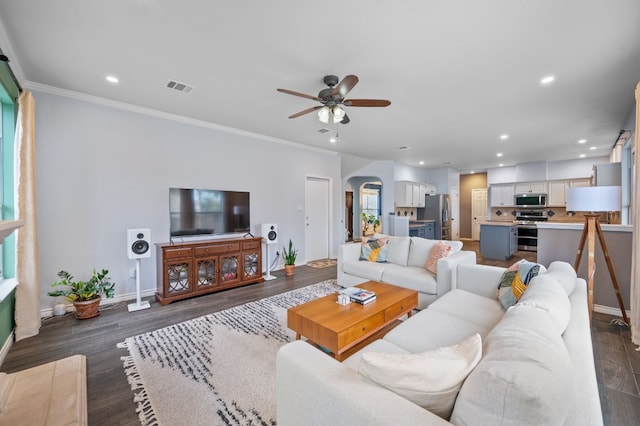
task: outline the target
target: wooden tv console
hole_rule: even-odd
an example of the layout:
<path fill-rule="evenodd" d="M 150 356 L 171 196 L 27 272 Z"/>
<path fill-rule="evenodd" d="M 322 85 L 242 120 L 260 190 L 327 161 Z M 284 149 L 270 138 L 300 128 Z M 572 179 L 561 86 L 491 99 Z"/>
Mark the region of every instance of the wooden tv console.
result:
<path fill-rule="evenodd" d="M 210 293 L 248 284 L 263 282 L 261 256 L 261 248 L 262 238 L 242 238 L 211 240 L 172 244 L 164 243 L 156 244 L 157 270 L 157 286 L 156 299 L 160 304 L 165 305 L 174 301 Z"/>

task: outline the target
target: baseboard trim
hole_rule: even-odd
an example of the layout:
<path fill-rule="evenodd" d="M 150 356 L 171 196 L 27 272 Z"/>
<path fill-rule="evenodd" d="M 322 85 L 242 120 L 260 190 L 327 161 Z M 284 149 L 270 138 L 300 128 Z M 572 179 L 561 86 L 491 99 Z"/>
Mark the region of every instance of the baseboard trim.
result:
<path fill-rule="evenodd" d="M 12 331 L 5 342 L 0 350 L 0 367 L 3 363 L 5 358 L 9 351 L 12 346 L 14 339 L 14 332 Z"/>
<path fill-rule="evenodd" d="M 610 315 L 615 316 L 622 318 L 622 314 L 620 308 L 618 307 L 612 307 L 594 304 L 593 309 L 596 312 Z M 631 312 L 628 310 L 626 310 L 627 317 L 631 317 Z"/>
<path fill-rule="evenodd" d="M 137 298 L 137 294 L 135 293 L 130 293 L 117 295 L 112 298 L 105 298 L 101 301 L 100 306 L 105 306 L 128 301 L 130 300 L 134 300 Z M 43 309 L 41 311 L 41 318 L 47 318 L 53 316 L 53 307 L 49 308 Z M 155 296 L 156 290 L 152 289 L 148 290 L 141 291 L 141 298 L 150 297 Z M 73 304 L 71 303 L 66 303 L 67 312 L 71 312 L 74 311 Z"/>

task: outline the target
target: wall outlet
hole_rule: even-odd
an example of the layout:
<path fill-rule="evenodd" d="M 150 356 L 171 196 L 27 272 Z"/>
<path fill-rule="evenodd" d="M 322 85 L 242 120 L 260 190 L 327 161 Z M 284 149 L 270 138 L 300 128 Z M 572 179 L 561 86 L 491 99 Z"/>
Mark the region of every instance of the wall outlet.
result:
<path fill-rule="evenodd" d="M 136 270 L 135 268 L 131 268 L 130 270 L 129 268 L 129 278 L 136 278 Z"/>

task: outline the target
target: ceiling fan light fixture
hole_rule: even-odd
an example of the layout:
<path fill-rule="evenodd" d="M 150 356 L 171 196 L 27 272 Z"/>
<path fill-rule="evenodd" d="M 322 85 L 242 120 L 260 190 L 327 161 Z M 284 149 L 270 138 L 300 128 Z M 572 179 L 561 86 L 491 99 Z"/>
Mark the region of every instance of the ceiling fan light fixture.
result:
<path fill-rule="evenodd" d="M 345 115 L 345 111 L 339 106 L 336 105 L 332 110 L 333 118 L 333 123 L 340 123 L 343 119 Z"/>
<path fill-rule="evenodd" d="M 325 106 L 318 110 L 318 115 L 319 121 L 323 123 L 328 124 L 329 120 L 330 109 Z"/>

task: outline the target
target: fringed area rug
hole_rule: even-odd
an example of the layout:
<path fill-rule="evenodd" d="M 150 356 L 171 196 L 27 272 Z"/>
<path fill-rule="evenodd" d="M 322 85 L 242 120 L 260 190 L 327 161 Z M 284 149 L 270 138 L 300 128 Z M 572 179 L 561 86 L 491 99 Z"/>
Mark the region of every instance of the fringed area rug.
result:
<path fill-rule="evenodd" d="M 143 425 L 276 425 L 275 380 L 275 360 L 278 349 L 286 343 L 295 339 L 295 335 L 286 325 L 286 309 L 339 290 L 335 279 L 228 309 L 127 339 L 117 346 L 128 349 L 129 355 L 122 358 L 126 375 L 134 393 L 140 420 Z"/>

